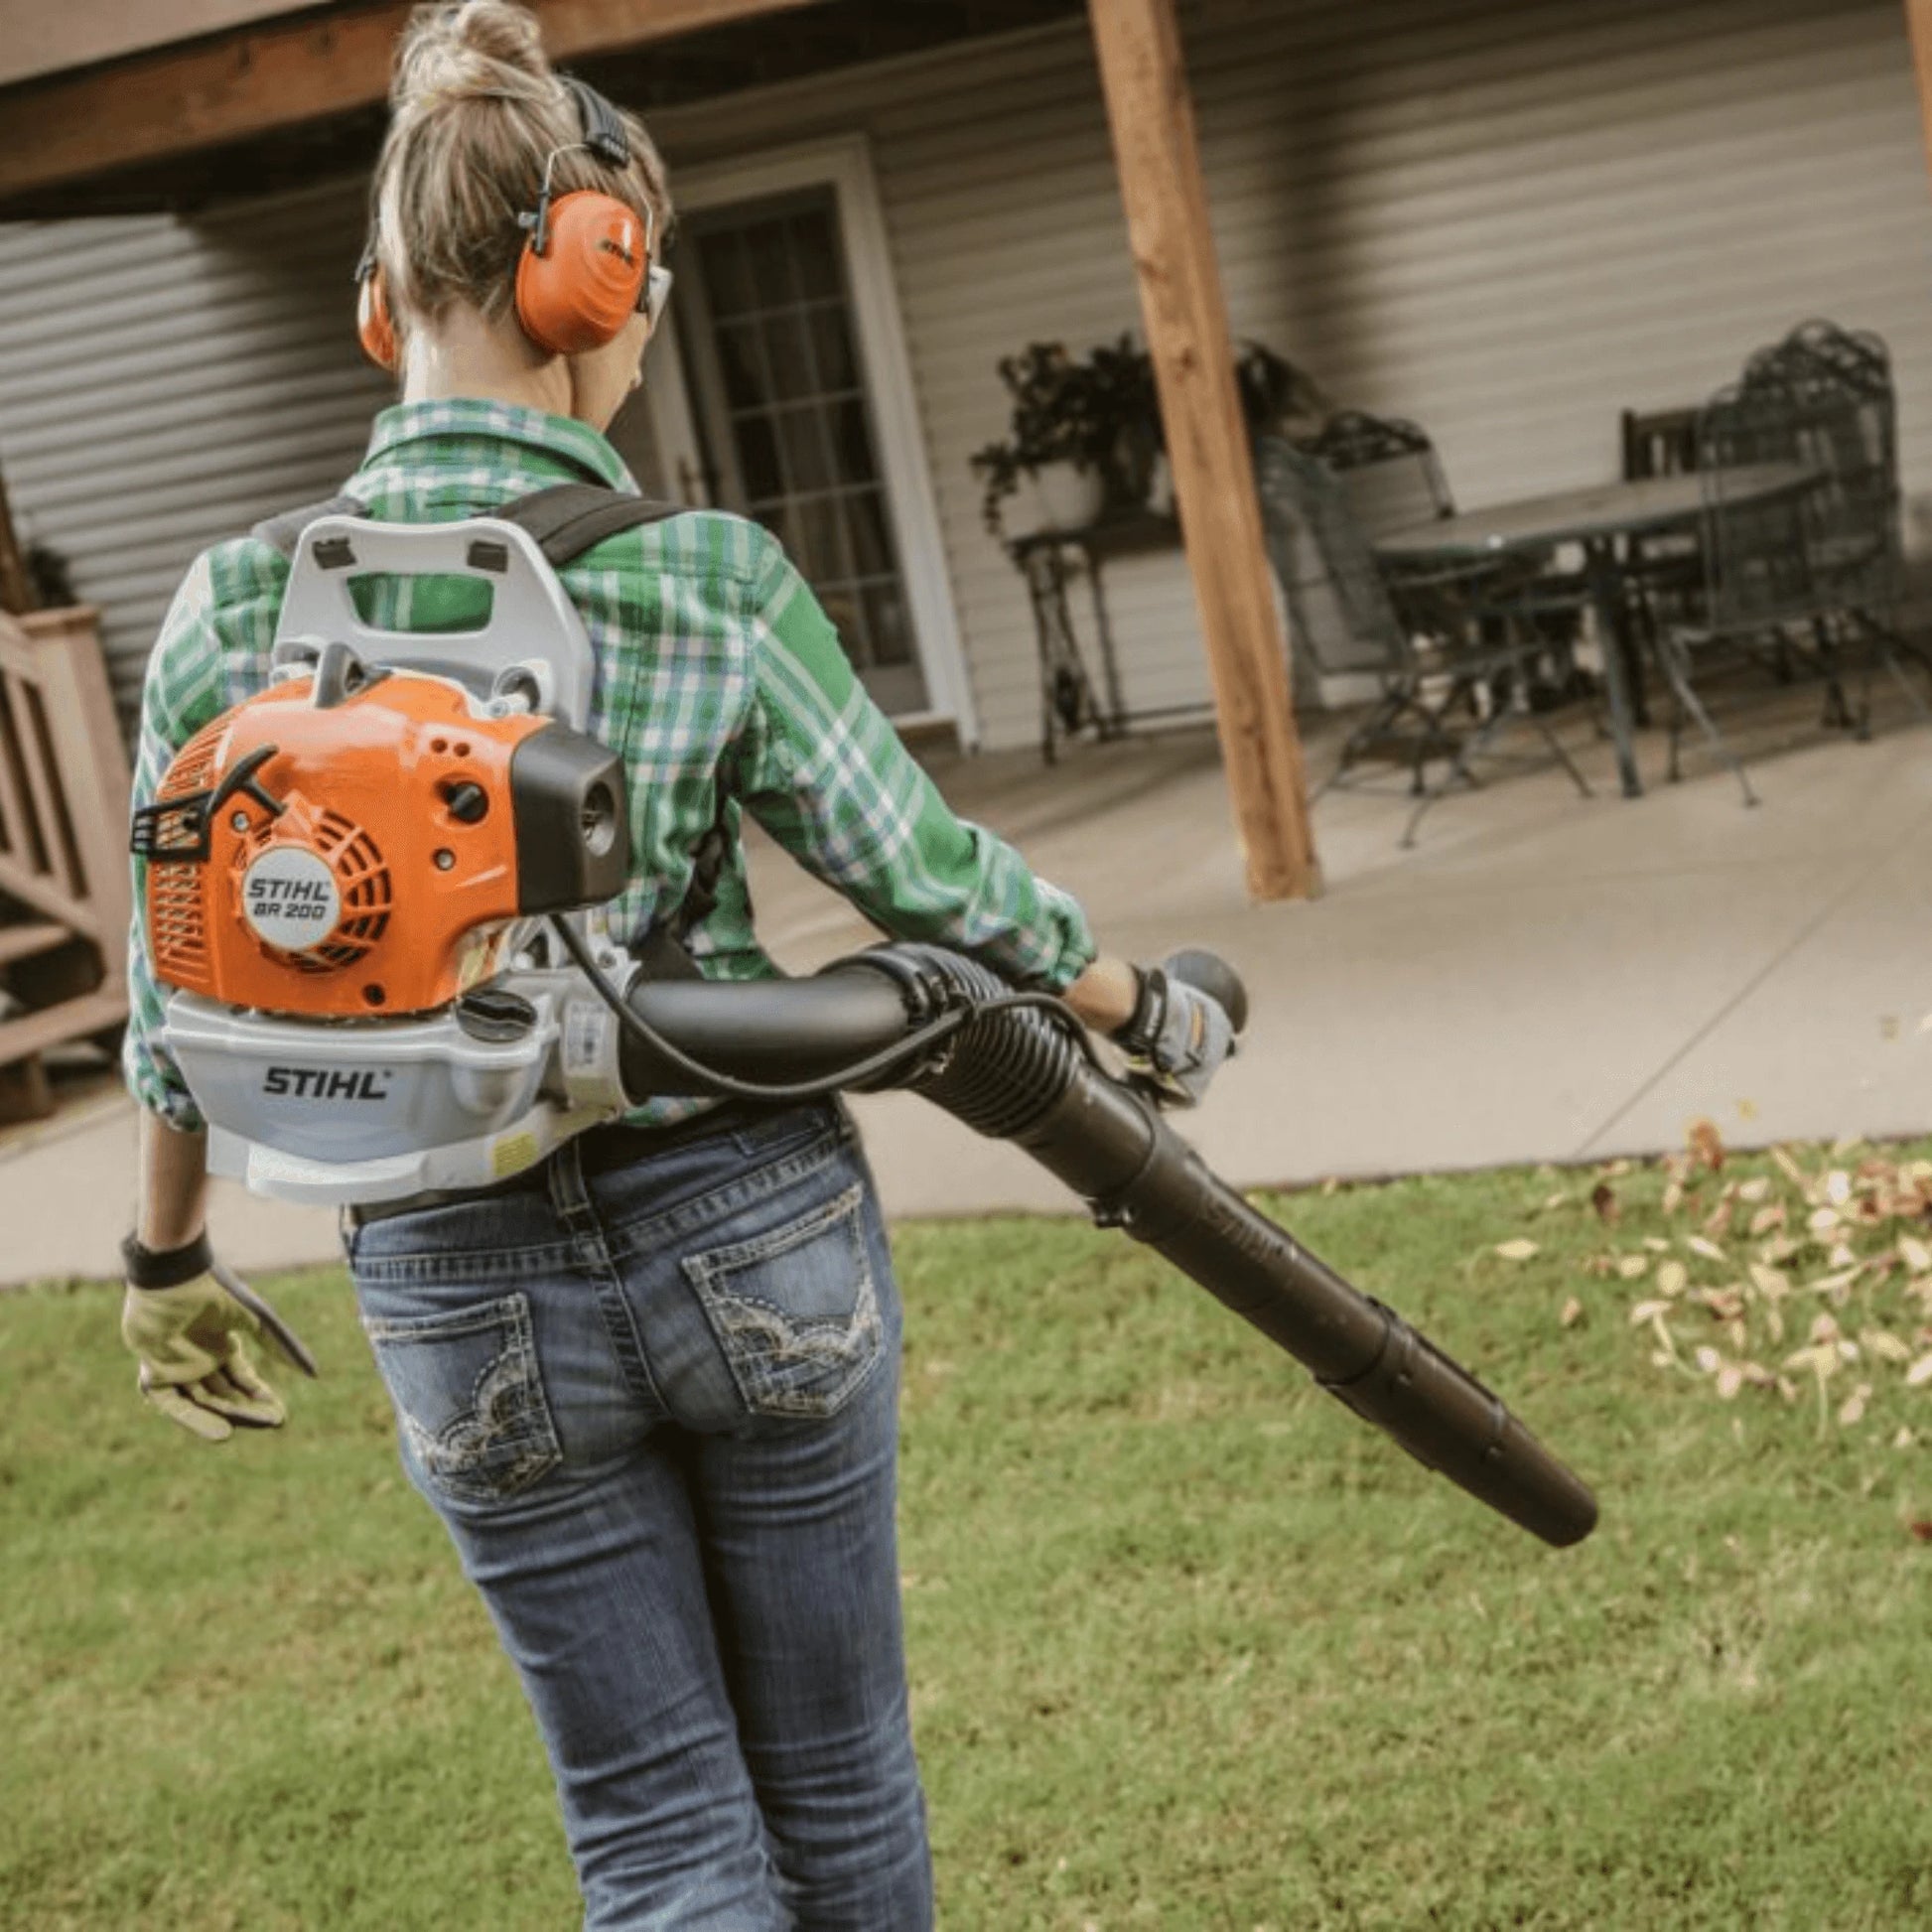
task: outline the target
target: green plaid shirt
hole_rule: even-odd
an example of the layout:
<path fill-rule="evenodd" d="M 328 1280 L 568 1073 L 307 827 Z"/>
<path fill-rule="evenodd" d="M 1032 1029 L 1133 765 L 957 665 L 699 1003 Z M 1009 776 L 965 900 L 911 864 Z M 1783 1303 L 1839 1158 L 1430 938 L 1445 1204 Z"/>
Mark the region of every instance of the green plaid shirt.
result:
<path fill-rule="evenodd" d="M 1063 989 L 1095 955 L 1078 903 L 1032 873 L 1017 851 L 988 831 L 955 816 L 863 689 L 820 606 L 775 539 L 759 525 L 724 513 L 694 512 L 608 539 L 562 572 L 596 653 L 592 731 L 624 759 L 634 870 L 612 913 L 614 932 L 634 941 L 683 903 L 698 843 L 723 812 L 733 839 L 713 909 L 687 941 L 707 977 L 749 981 L 778 973 L 755 936 L 739 827 L 742 810 L 891 935 L 948 943 L 1025 984 Z M 459 399 L 394 407 L 379 414 L 365 462 L 345 487 L 379 521 L 433 522 L 475 515 L 550 483 L 586 481 L 636 489 L 611 444 L 582 423 L 523 408 Z M 175 754 L 210 719 L 262 689 L 289 565 L 269 544 L 247 537 L 214 546 L 192 566 L 167 618 L 146 674 L 134 791 L 137 805 L 151 801 Z M 154 980 L 143 928 L 144 870 L 137 861 L 126 1075 L 138 1101 L 184 1128 L 203 1124 L 191 1096 L 157 1038 L 166 992 Z M 462 580 L 444 580 L 459 596 L 436 609 L 433 588 L 402 615 L 405 628 L 463 627 Z M 630 1117 L 639 1124 L 672 1122 L 709 1103 L 668 1099 L 648 1103 Z"/>

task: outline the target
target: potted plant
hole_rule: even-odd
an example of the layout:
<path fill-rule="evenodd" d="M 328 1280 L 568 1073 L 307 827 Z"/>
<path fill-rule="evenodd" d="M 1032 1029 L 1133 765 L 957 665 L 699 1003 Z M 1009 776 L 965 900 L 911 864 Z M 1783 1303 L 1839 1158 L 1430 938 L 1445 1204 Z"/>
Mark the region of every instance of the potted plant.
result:
<path fill-rule="evenodd" d="M 1011 435 L 976 452 L 971 463 L 985 483 L 984 516 L 989 532 L 1004 536 L 1006 503 L 1031 483 L 1033 520 L 1025 528 L 1077 529 L 1091 524 L 1109 508 L 1173 512 L 1173 494 L 1152 357 L 1128 334 L 1075 359 L 1061 344 L 1032 344 L 1023 354 L 1002 359 L 998 371 L 1013 400 Z M 1249 438 L 1269 434 L 1303 437 L 1316 433 L 1331 408 L 1317 384 L 1300 367 L 1258 342 L 1243 342 L 1234 370 Z"/>
<path fill-rule="evenodd" d="M 1031 345 L 1022 354 L 1001 359 L 998 370 L 1013 402 L 1010 436 L 975 453 L 971 465 L 985 482 L 984 516 L 990 533 L 1002 535 L 1006 502 L 1031 481 L 1039 527 L 1073 529 L 1092 523 L 1121 492 L 1122 445 L 1142 396 L 1152 400 L 1152 375 L 1145 358 L 1125 336 L 1118 345 L 1076 359 L 1060 343 Z"/>

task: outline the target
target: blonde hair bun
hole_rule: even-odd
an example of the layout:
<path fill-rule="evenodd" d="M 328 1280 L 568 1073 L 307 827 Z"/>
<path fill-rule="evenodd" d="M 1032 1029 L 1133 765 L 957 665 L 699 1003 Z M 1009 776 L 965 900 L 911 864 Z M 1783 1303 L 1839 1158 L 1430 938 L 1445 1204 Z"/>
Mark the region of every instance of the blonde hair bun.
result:
<path fill-rule="evenodd" d="M 543 54 L 536 13 L 512 0 L 466 0 L 462 5 L 418 5 L 400 36 L 393 71 L 391 120 L 371 185 L 372 233 L 391 319 L 404 337 L 419 319 L 439 317 L 453 302 L 468 303 L 491 321 L 509 309 L 526 235 L 518 216 L 533 208 L 547 179 L 558 199 L 580 190 L 596 190 L 625 203 L 661 237 L 672 213 L 662 162 L 640 121 L 619 110 L 630 154 L 624 166 L 612 168 L 585 149 L 581 108 Z"/>
<path fill-rule="evenodd" d="M 406 25 L 395 58 L 390 95 L 392 108 L 399 113 L 434 105 L 441 100 L 483 97 L 525 98 L 551 80 L 551 67 L 542 50 L 537 19 L 531 11 L 508 0 L 462 0 L 462 4 L 419 5 Z"/>

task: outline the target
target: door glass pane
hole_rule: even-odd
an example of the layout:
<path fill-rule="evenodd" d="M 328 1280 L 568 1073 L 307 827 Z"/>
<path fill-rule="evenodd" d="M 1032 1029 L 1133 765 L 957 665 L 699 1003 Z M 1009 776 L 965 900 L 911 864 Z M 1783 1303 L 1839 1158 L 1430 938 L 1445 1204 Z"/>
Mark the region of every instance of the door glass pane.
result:
<path fill-rule="evenodd" d="M 807 207 L 798 209 L 790 225 L 794 259 L 801 295 L 807 300 L 827 298 L 844 299 L 842 260 L 833 228 L 833 210 L 828 207 Z"/>
<path fill-rule="evenodd" d="M 768 503 L 783 497 L 785 493 L 776 438 L 769 417 L 759 415 L 748 417 L 735 425 L 738 457 L 749 502 Z"/>
<path fill-rule="evenodd" d="M 713 315 L 724 322 L 756 307 L 756 286 L 742 236 L 727 233 L 719 237 L 717 246 L 706 259 Z"/>
<path fill-rule="evenodd" d="M 821 490 L 832 483 L 831 457 L 819 408 L 810 403 L 781 412 L 776 419 L 787 487 L 793 494 Z"/>
<path fill-rule="evenodd" d="M 856 569 L 863 577 L 891 576 L 893 572 L 893 554 L 883 495 L 877 489 L 854 493 L 845 500 Z"/>
<path fill-rule="evenodd" d="M 871 465 L 872 435 L 868 412 L 864 402 L 856 399 L 831 404 L 836 456 L 842 477 L 849 480 L 865 479 L 877 474 Z"/>
<path fill-rule="evenodd" d="M 800 540 L 799 550 L 793 552 L 793 561 L 814 585 L 828 586 L 846 574 L 841 564 L 841 548 L 836 498 L 822 495 L 802 500 L 797 506 L 796 517 Z"/>
<path fill-rule="evenodd" d="M 803 317 L 797 311 L 790 311 L 766 318 L 761 326 L 767 365 L 770 372 L 773 399 L 783 401 L 806 398 L 818 393 Z"/>
<path fill-rule="evenodd" d="M 789 307 L 797 301 L 800 293 L 794 268 L 787 221 L 782 216 L 751 222 L 741 230 L 754 288 L 754 306 L 762 311 Z"/>
<path fill-rule="evenodd" d="M 685 257 L 694 264 L 676 299 L 692 403 L 716 501 L 771 527 L 815 590 L 871 691 L 890 712 L 921 711 L 927 703 L 892 522 L 871 400 L 854 323 L 835 194 L 825 188 L 693 213 L 682 221 Z"/>
<path fill-rule="evenodd" d="M 729 404 L 735 411 L 757 408 L 770 400 L 759 354 L 759 326 L 755 323 L 722 325 L 716 333 L 719 363 Z"/>
<path fill-rule="evenodd" d="M 842 305 L 820 305 L 809 310 L 809 325 L 817 381 L 825 393 L 851 392 L 859 388 L 856 357 Z"/>

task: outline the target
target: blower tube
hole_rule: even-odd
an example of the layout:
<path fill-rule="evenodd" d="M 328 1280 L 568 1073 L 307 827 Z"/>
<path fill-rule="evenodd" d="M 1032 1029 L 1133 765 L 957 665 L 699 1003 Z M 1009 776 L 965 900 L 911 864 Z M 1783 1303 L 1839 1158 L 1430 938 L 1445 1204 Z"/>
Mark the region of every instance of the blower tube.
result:
<path fill-rule="evenodd" d="M 1563 1548 L 1587 1537 L 1597 1518 L 1592 1493 L 1478 1381 L 1384 1305 L 1363 1295 L 1216 1176 L 1141 1093 L 1103 1073 L 1084 1056 L 1065 1026 L 1035 1009 L 1007 1009 L 971 1016 L 936 1049 L 867 1084 L 915 1091 L 988 1137 L 1016 1142 L 1089 1204 L 1099 1224 L 1116 1226 L 1156 1251 L 1311 1370 L 1317 1383 L 1431 1468 L 1545 1542 Z M 810 980 L 723 985 L 645 981 L 628 995 L 633 1015 L 692 1058 L 739 1078 L 796 1079 L 889 1045 L 945 1014 L 992 1005 L 1011 993 L 996 973 L 939 946 L 897 943 L 840 960 Z M 653 1053 L 641 1033 L 626 1032 L 622 1066 L 625 1089 L 634 1095 L 700 1092 L 701 1082 Z M 1230 1007 L 1245 1006 L 1236 977 L 1209 954 L 1172 963 Z"/>

